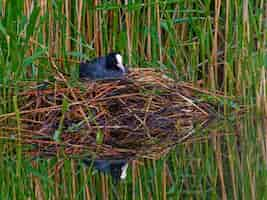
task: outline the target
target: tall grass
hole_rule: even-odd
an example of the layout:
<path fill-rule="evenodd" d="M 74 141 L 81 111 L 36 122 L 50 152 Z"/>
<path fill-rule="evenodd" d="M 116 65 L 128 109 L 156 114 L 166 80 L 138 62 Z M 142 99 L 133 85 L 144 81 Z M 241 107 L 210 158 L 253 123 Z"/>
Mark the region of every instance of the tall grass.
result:
<path fill-rule="evenodd" d="M 1 69 L 0 73 L 1 83 L 6 85 L 26 79 L 42 80 L 50 76 L 54 70 L 49 61 L 55 60 L 60 71 L 77 78 L 77 65 L 72 62 L 105 54 L 111 51 L 121 51 L 126 61 L 131 67 L 148 66 L 159 68 L 178 79 L 192 81 L 203 80 L 205 85 L 214 90 L 222 90 L 226 96 L 241 96 L 242 102 L 251 105 L 255 104 L 255 95 L 259 100 L 265 94 L 265 89 L 261 87 L 264 76 L 262 69 L 266 65 L 264 58 L 266 51 L 266 13 L 264 9 L 266 5 L 263 0 L 251 1 L 223 1 L 219 0 L 211 1 L 206 0 L 193 2 L 168 0 L 164 1 L 153 0 L 131 2 L 111 1 L 60 1 L 52 2 L 43 0 L 39 1 L 26 0 L 18 3 L 12 1 L 1 1 L 1 22 L 0 26 L 1 50 Z M 264 98 L 262 104 L 266 103 Z"/>
<path fill-rule="evenodd" d="M 13 111 L 17 112 L 16 123 L 19 128 L 19 111 L 16 105 L 18 100 L 14 97 L 20 90 L 27 89 L 27 83 L 22 87 L 22 82 L 33 80 L 37 82 L 65 74 L 77 80 L 79 61 L 108 53 L 112 51 L 120 51 L 129 67 L 153 67 L 164 71 L 173 78 L 179 80 L 192 81 L 195 85 L 215 92 L 219 92 L 228 97 L 222 100 L 226 115 L 235 105 L 231 99 L 237 101 L 241 108 L 255 108 L 262 113 L 267 112 L 266 91 L 267 7 L 265 0 L 250 1 L 246 0 L 213 0 L 188 1 L 182 0 L 151 0 L 119 1 L 84 0 L 33 1 L 1 0 L 0 5 L 0 115 Z M 196 140 L 180 145 L 168 156 L 157 162 L 144 160 L 133 164 L 126 181 L 115 187 L 109 176 L 97 173 L 91 168 L 80 167 L 77 162 L 55 158 L 48 161 L 38 162 L 20 158 L 20 144 L 15 148 L 12 140 L 1 140 L 0 189 L 0 199 L 182 199 L 189 198 L 210 199 L 266 199 L 267 172 L 266 167 L 267 162 L 265 128 L 266 122 L 250 116 L 243 120 L 239 120 L 235 126 L 228 122 L 208 132 L 200 132 Z M 5 135 L 1 132 L 0 137 Z"/>

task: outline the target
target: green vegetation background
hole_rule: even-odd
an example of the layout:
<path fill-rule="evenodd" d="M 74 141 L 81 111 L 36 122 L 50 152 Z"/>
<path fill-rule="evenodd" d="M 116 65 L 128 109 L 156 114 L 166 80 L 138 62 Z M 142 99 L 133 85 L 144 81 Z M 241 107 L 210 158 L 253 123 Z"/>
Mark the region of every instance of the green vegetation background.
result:
<path fill-rule="evenodd" d="M 120 51 L 129 67 L 152 67 L 160 69 L 176 80 L 190 81 L 212 92 L 218 91 L 227 98 L 221 99 L 226 114 L 232 109 L 256 111 L 263 115 L 266 111 L 266 73 L 267 59 L 266 52 L 267 30 L 267 3 L 263 0 L 224 0 L 202 0 L 190 1 L 182 0 L 106 1 L 94 0 L 82 1 L 44 0 L 36 1 L 0 0 L 0 114 L 11 112 L 16 108 L 16 93 L 26 88 L 25 81 L 41 81 L 54 78 L 59 72 L 70 76 L 73 81 L 77 80 L 79 61 L 114 51 Z M 198 142 L 181 145 L 167 157 L 158 162 L 144 161 L 145 165 L 134 164 L 126 181 L 118 188 L 113 185 L 109 177 L 93 173 L 92 169 L 77 168 L 73 161 L 64 161 L 63 170 L 53 171 L 57 160 L 45 161 L 33 167 L 29 161 L 21 159 L 14 159 L 13 151 L 19 151 L 20 148 L 15 148 L 4 140 L 1 145 L 0 184 L 0 199 L 85 199 L 104 199 L 108 198 L 113 199 L 177 199 L 182 198 L 211 199 L 261 199 L 266 198 L 267 176 L 266 165 L 267 161 L 264 129 L 266 122 L 252 116 L 244 120 L 239 120 L 235 128 L 225 122 L 217 131 L 199 133 Z"/>

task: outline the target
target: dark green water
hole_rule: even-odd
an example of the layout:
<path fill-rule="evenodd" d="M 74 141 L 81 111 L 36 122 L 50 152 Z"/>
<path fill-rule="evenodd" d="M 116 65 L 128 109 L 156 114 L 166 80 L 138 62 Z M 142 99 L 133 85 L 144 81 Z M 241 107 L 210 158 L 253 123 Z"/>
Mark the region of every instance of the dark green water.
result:
<path fill-rule="evenodd" d="M 32 160 L 22 157 L 15 157 L 16 153 L 16 149 L 10 150 L 11 143 L 9 146 L 3 138 L 2 142 L 2 150 L 0 167 L 1 173 L 0 177 L 1 199 L 26 199 L 30 198 L 37 199 L 84 199 L 88 198 L 97 199 L 183 199 L 191 198 L 202 199 L 220 199 L 224 198 L 233 199 L 264 199 L 267 197 L 266 190 L 267 182 L 266 125 L 266 120 L 262 118 L 258 118 L 251 115 L 237 119 L 214 122 L 204 129 L 196 132 L 182 144 L 179 144 L 164 157 L 158 160 L 140 159 L 130 162 L 127 174 L 127 178 L 115 184 L 109 173 L 101 173 L 91 166 L 85 166 L 81 161 L 61 158 L 56 158 Z"/>

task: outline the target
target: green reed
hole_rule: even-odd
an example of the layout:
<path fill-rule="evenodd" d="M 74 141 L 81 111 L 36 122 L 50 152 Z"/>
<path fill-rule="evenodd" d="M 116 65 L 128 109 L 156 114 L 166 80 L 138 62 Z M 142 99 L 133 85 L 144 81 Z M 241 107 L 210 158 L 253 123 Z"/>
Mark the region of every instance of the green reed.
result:
<path fill-rule="evenodd" d="M 266 28 L 267 6 L 264 0 L 249 1 L 236 0 L 232 1 L 210 0 L 193 1 L 173 0 L 99 1 L 95 0 L 65 1 L 1 0 L 0 5 L 0 115 L 16 111 L 16 120 L 19 129 L 20 116 L 15 96 L 28 87 L 20 84 L 32 80 L 40 82 L 46 79 L 52 80 L 60 73 L 68 75 L 75 80 L 78 76 L 78 64 L 80 60 L 88 59 L 114 51 L 120 51 L 129 67 L 152 67 L 160 69 L 176 80 L 191 81 L 196 85 L 212 92 L 219 91 L 228 98 L 222 98 L 225 115 L 235 108 L 256 111 L 264 115 L 267 109 L 266 98 L 266 49 L 267 33 Z M 91 168 L 80 167 L 76 162 L 57 158 L 36 162 L 29 159 L 23 159 L 13 151 L 14 145 L 12 140 L 1 140 L 1 152 L 0 199 L 153 199 L 183 199 L 187 198 L 212 199 L 262 199 L 266 198 L 266 152 L 264 130 L 265 123 L 250 116 L 233 127 L 227 122 L 222 126 L 209 132 L 200 132 L 196 140 L 180 145 L 165 158 L 159 161 L 140 161 L 131 167 L 126 181 L 115 186 L 109 176 L 98 174 Z M 15 149 L 21 151 L 19 144 Z M 0 130 L 0 136 L 5 135 Z"/>

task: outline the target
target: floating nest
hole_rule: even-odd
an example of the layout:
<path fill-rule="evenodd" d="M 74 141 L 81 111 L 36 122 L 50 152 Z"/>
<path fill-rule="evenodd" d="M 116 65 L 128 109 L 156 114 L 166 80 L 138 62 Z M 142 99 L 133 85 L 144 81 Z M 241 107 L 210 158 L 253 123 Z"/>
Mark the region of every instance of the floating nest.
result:
<path fill-rule="evenodd" d="M 61 154 L 69 156 L 90 156 L 96 159 L 107 159 L 131 157 L 142 157 L 157 158 L 166 152 L 176 144 L 182 142 L 192 136 L 196 128 L 205 126 L 206 122 L 213 116 L 212 107 L 207 103 L 200 100 L 201 92 L 188 85 L 174 82 L 161 73 L 151 69 L 140 69 L 131 71 L 128 77 L 122 80 L 83 82 L 77 87 L 69 87 L 63 82 L 58 81 L 45 88 L 35 89 L 20 93 L 18 107 L 19 112 L 7 114 L 0 116 L 0 130 L 10 133 L 6 136 L 15 138 L 22 143 L 26 153 L 35 156 L 47 155 L 51 156 Z"/>

